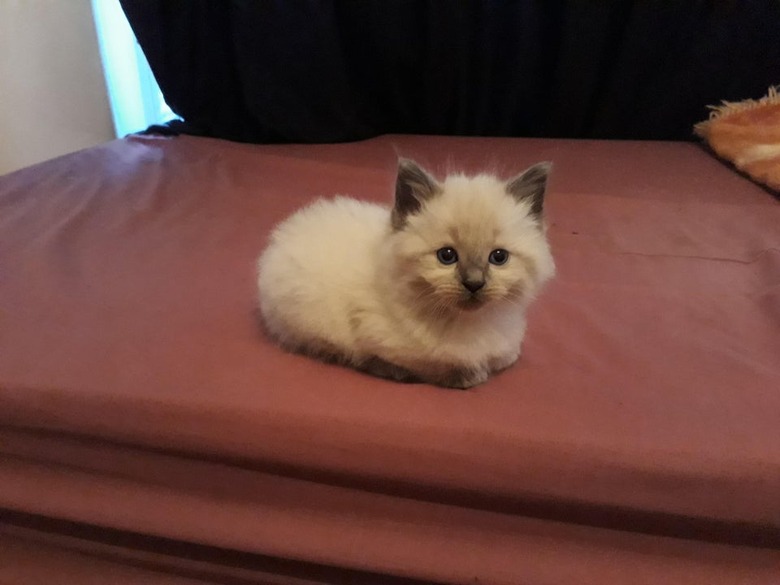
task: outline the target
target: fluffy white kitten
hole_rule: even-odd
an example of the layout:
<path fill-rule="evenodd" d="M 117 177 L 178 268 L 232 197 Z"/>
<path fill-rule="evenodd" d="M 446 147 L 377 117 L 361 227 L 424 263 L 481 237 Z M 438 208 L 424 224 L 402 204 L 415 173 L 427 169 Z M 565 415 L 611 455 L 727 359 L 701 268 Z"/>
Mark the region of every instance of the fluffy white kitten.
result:
<path fill-rule="evenodd" d="M 447 387 L 467 388 L 485 381 L 492 374 L 516 362 L 526 327 L 525 310 L 543 283 L 554 274 L 555 267 L 545 235 L 541 213 L 550 163 L 539 163 L 506 183 L 488 174 L 471 177 L 453 174 L 440 183 L 410 159 L 399 161 L 394 207 L 390 208 L 348 198 L 320 199 L 290 216 L 273 231 L 270 244 L 258 261 L 260 308 L 267 331 L 286 349 L 348 365 L 376 375 L 403 381 L 423 381 Z"/>

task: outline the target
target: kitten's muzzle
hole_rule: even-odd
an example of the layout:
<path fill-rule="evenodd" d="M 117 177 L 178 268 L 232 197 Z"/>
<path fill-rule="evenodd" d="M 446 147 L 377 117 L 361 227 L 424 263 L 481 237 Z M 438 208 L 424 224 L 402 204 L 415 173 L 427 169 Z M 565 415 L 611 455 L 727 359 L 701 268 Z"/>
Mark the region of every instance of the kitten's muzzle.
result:
<path fill-rule="evenodd" d="M 474 295 L 485 286 L 485 274 L 484 270 L 473 262 L 464 262 L 459 265 L 459 274 L 462 285 L 468 292 Z"/>
<path fill-rule="evenodd" d="M 471 292 L 465 293 L 458 302 L 457 305 L 460 310 L 473 311 L 478 309 L 485 305 L 486 301 L 485 296 L 476 292 Z"/>
<path fill-rule="evenodd" d="M 465 289 L 469 291 L 470 293 L 474 294 L 484 287 L 486 281 L 482 280 L 478 280 L 464 279 L 462 283 Z"/>

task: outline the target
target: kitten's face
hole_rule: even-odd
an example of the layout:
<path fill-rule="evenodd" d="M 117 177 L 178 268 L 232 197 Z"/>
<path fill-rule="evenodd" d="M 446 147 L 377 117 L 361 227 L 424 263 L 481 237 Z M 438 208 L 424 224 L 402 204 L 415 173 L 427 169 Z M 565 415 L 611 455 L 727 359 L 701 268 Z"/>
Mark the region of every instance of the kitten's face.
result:
<path fill-rule="evenodd" d="M 440 184 L 427 175 L 428 184 L 422 185 L 417 176 L 410 192 L 420 204 L 405 208 L 397 200 L 393 218 L 392 252 L 402 285 L 408 288 L 411 297 L 434 311 L 473 310 L 499 302 L 526 304 L 544 281 L 554 274 L 554 266 L 541 224 L 541 204 L 547 167 L 545 167 L 539 194 L 539 176 L 532 175 L 519 184 L 505 183 L 491 176 L 483 175 L 472 178 L 453 175 Z M 403 180 L 403 169 L 399 174 L 399 181 Z"/>

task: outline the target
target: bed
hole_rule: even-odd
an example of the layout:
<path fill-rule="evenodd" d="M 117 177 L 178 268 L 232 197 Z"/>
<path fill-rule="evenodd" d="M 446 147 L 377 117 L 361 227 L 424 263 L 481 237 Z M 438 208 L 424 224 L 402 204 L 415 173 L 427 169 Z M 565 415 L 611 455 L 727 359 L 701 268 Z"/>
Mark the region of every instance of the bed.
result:
<path fill-rule="evenodd" d="M 780 206 L 776 197 L 735 173 L 697 146 L 689 143 L 388 135 L 364 141 L 331 145 L 249 145 L 207 138 L 132 136 L 0 177 L 0 581 L 11 583 L 561 583 L 778 583 L 780 570 Z M 540 159 L 555 163 L 546 208 L 558 275 L 531 310 L 523 355 L 518 364 L 473 391 L 391 382 L 284 352 L 266 339 L 256 322 L 255 261 L 274 223 L 317 196 L 337 193 L 389 202 L 398 154 L 415 158 L 438 173 L 490 169 L 507 176 Z"/>

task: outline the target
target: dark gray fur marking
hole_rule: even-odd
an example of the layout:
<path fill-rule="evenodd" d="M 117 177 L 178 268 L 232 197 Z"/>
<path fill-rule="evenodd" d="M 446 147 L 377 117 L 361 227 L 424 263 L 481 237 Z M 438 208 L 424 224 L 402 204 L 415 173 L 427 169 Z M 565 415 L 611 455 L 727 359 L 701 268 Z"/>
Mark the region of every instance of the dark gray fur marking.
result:
<path fill-rule="evenodd" d="M 454 367 L 441 376 L 436 382 L 441 386 L 458 389 L 466 389 L 482 382 L 488 377 L 485 371 L 473 368 L 459 367 Z"/>
<path fill-rule="evenodd" d="M 507 181 L 506 191 L 519 202 L 526 201 L 531 204 L 531 210 L 534 215 L 540 218 L 543 211 L 543 203 L 549 174 L 553 164 L 549 162 L 541 162 L 529 168 L 516 177 Z"/>
<path fill-rule="evenodd" d="M 398 169 L 395 194 L 395 203 L 391 217 L 392 226 L 396 231 L 403 228 L 409 215 L 419 212 L 424 202 L 442 191 L 436 180 L 414 161 L 407 159 L 400 159 Z"/>
<path fill-rule="evenodd" d="M 354 367 L 359 370 L 375 376 L 400 382 L 412 383 L 421 382 L 419 378 L 407 370 L 384 360 L 376 356 L 372 356 Z"/>

